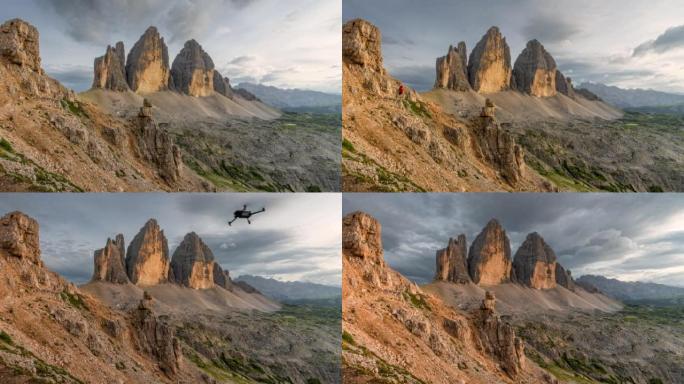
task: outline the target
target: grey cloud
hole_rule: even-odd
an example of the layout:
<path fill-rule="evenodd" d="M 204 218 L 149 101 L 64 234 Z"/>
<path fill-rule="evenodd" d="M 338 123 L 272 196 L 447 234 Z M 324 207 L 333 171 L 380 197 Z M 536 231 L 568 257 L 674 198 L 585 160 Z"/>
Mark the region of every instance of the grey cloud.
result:
<path fill-rule="evenodd" d="M 491 218 L 497 218 L 508 232 L 514 254 L 527 233 L 538 231 L 556 252 L 565 267 L 575 270 L 577 276 L 599 261 L 616 263 L 629 257 L 648 258 L 649 254 L 640 248 L 652 249 L 654 254 L 666 241 L 684 248 L 684 240 L 676 232 L 666 235 L 651 235 L 641 240 L 645 229 L 654 227 L 675 213 L 684 211 L 684 198 L 676 194 L 642 195 L 564 194 L 480 194 L 399 194 L 376 196 L 369 194 L 344 195 L 343 210 L 345 214 L 355 210 L 363 210 L 376 217 L 383 226 L 382 233 L 386 259 L 390 265 L 417 282 L 429 282 L 434 275 L 435 251 L 446 246 L 448 238 L 464 233 L 469 245 Z M 670 257 L 677 252 L 662 252 L 663 260 Z M 611 271 L 615 273 L 627 273 L 617 265 Z M 631 268 L 637 268 L 635 259 Z"/>
<path fill-rule="evenodd" d="M 89 89 L 91 87 L 93 80 L 93 72 L 91 68 L 81 67 L 67 67 L 63 68 L 55 67 L 47 67 L 46 72 L 48 75 L 56 79 L 68 88 L 73 89 L 79 92 Z"/>
<path fill-rule="evenodd" d="M 551 13 L 539 14 L 532 17 L 528 20 L 527 24 L 522 27 L 522 35 L 528 39 L 537 39 L 544 43 L 552 44 L 562 42 L 569 39 L 581 31 L 577 26 L 572 24 L 565 18 L 561 15 L 557 16 Z"/>
<path fill-rule="evenodd" d="M 633 52 L 633 57 L 642 56 L 648 53 L 654 53 L 661 54 L 673 49 L 684 47 L 684 25 L 673 27 L 668 29 L 654 40 L 647 41 L 636 47 Z"/>

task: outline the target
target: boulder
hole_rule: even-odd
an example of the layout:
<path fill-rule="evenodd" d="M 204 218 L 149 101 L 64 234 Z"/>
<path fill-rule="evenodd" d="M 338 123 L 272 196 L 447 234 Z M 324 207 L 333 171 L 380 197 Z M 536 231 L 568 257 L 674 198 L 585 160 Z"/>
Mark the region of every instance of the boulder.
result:
<path fill-rule="evenodd" d="M 211 95 L 214 91 L 214 74 L 215 76 L 214 64 L 210 56 L 206 53 L 198 42 L 193 39 L 186 42 L 183 48 L 174 60 L 171 69 L 171 73 L 176 90 L 191 96 L 199 97 Z"/>
<path fill-rule="evenodd" d="M 169 67 L 169 62 L 168 49 L 163 39 L 155 27 L 149 27 L 129 52 L 126 65 L 127 82 L 131 90 L 140 93 L 151 93 L 168 89 L 172 83 Z"/>
<path fill-rule="evenodd" d="M 436 256 L 437 264 L 435 280 L 441 281 L 445 281 L 464 284 L 471 281 L 468 270 L 467 257 L 467 247 L 465 235 L 461 234 L 457 239 L 450 238 L 447 248 L 438 250 Z"/>
<path fill-rule="evenodd" d="M 37 221 L 20 212 L 16 211 L 7 214 L 0 219 L 0 250 L 12 257 L 14 257 L 33 264 L 41 264 L 40 256 L 39 227 Z"/>
<path fill-rule="evenodd" d="M 571 291 L 575 291 L 577 285 L 576 284 L 573 278 L 570 270 L 565 270 L 563 266 L 559 263 L 556 263 L 555 271 L 555 275 L 556 283 L 561 286 Z"/>
<path fill-rule="evenodd" d="M 524 342 L 516 336 L 513 326 L 503 320 L 496 312 L 495 306 L 496 300 L 493 292 L 487 291 L 476 317 L 476 326 L 479 332 L 480 340 L 481 345 L 485 352 L 499 360 L 504 371 L 513 378 L 525 369 L 525 363 Z"/>
<path fill-rule="evenodd" d="M 375 26 L 367 21 L 360 19 L 356 19 L 346 22 L 343 27 L 342 40 L 342 54 L 344 63 L 358 65 L 376 73 L 385 74 L 381 46 L 382 40 L 380 30 Z"/>
<path fill-rule="evenodd" d="M 372 264 L 384 265 L 383 252 L 381 234 L 381 227 L 378 221 L 371 216 L 363 212 L 358 211 L 347 215 L 343 218 L 342 245 L 343 252 Z"/>
<path fill-rule="evenodd" d="M 556 78 L 557 66 L 555 61 L 552 56 L 548 53 L 540 42 L 536 40 L 532 40 L 527 43 L 526 47 L 519 56 L 515 63 L 513 73 L 517 89 L 521 91 L 537 97 L 551 97 L 557 94 Z"/>
<path fill-rule="evenodd" d="M 482 285 L 494 285 L 504 283 L 510 281 L 511 273 L 511 255 L 510 242 L 505 231 L 496 219 L 492 219 L 477 237 L 470 247 L 468 261 L 469 275 L 474 283 Z"/>
<path fill-rule="evenodd" d="M 123 234 L 118 234 L 114 240 L 108 239 L 105 247 L 94 252 L 94 272 L 91 281 L 102 281 L 117 284 L 125 284 L 129 282 L 125 265 L 125 250 Z"/>
<path fill-rule="evenodd" d="M 152 117 L 152 105 L 146 98 L 137 118 L 134 133 L 137 140 L 137 150 L 140 157 L 149 162 L 155 165 L 161 178 L 168 183 L 172 183 L 176 181 L 180 178 L 182 170 L 182 158 L 180 150 L 173 142 L 167 131 L 161 128 Z"/>
<path fill-rule="evenodd" d="M 170 269 L 168 243 L 156 220 L 150 219 L 137 234 L 129 245 L 126 256 L 126 267 L 127 273 L 132 283 L 140 285 L 154 285 L 168 282 Z"/>
<path fill-rule="evenodd" d="M 29 69 L 34 72 L 42 73 L 39 43 L 39 32 L 34 26 L 20 19 L 13 19 L 6 22 L 0 26 L 0 60 L 14 65 L 18 65 Z"/>
<path fill-rule="evenodd" d="M 123 92 L 129 89 L 126 78 L 125 69 L 125 51 L 123 42 L 118 42 L 115 47 L 108 46 L 105 55 L 95 59 L 94 66 L 94 75 L 93 88 L 97 88 Z"/>
<path fill-rule="evenodd" d="M 505 39 L 496 26 L 490 28 L 479 42 L 471 53 L 468 62 L 468 74 L 471 87 L 476 91 L 482 93 L 494 93 L 509 89 L 511 80 L 511 62 L 510 49 Z"/>
<path fill-rule="evenodd" d="M 556 72 L 556 88 L 558 92 L 567 96 L 574 99 L 576 95 L 575 94 L 574 86 L 573 86 L 571 78 L 567 77 L 567 79 L 558 69 Z"/>
<path fill-rule="evenodd" d="M 551 248 L 538 233 L 535 232 L 528 235 L 514 256 L 513 265 L 517 282 L 532 288 L 539 289 L 551 289 L 556 287 L 557 276 L 556 275 L 557 265 L 557 260 L 554 252 Z"/>
<path fill-rule="evenodd" d="M 171 266 L 176 283 L 195 289 L 206 289 L 214 287 L 214 269 L 216 265 L 214 261 L 214 256 L 212 252 L 208 247 L 194 231 L 185 235 L 183 240 L 174 252 L 171 262 Z"/>
<path fill-rule="evenodd" d="M 450 46 L 447 55 L 437 59 L 436 64 L 436 80 L 434 88 L 441 88 L 459 91 L 466 91 L 470 89 L 467 70 L 467 52 L 465 42 L 460 42 L 457 47 Z"/>

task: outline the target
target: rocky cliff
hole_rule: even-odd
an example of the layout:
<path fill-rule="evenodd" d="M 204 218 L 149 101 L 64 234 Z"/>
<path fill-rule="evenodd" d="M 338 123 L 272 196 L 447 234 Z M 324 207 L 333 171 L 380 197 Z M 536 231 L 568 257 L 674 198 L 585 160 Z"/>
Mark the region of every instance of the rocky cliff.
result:
<path fill-rule="evenodd" d="M 156 27 L 149 27 L 132 48 L 128 55 L 126 66 L 127 83 L 132 91 L 142 93 L 151 93 L 173 88 L 173 84 L 170 74 L 168 49 L 163 38 L 159 33 Z"/>
<path fill-rule="evenodd" d="M 466 91 L 470 89 L 470 85 L 468 76 L 467 59 L 467 51 L 465 42 L 460 42 L 457 47 L 450 46 L 446 56 L 438 58 L 436 62 L 436 68 L 437 74 L 434 88 L 443 88 L 458 91 Z"/>
<path fill-rule="evenodd" d="M 168 132 L 160 127 L 153 118 L 151 103 L 146 98 L 135 121 L 135 128 L 134 133 L 137 140 L 137 145 L 138 155 L 147 161 L 155 165 L 162 180 L 170 183 L 174 183 L 181 178 L 181 174 L 184 169 L 182 159 L 180 148 L 174 144 L 172 139 Z"/>
<path fill-rule="evenodd" d="M 499 92 L 510 88 L 512 71 L 510 49 L 505 38 L 497 27 L 491 27 L 477 44 L 471 53 L 468 63 L 468 71 L 470 84 L 475 91 L 482 93 L 490 93 Z"/>
<path fill-rule="evenodd" d="M 555 276 L 557 284 L 571 291 L 575 291 L 577 286 L 573 278 L 570 270 L 566 270 L 560 263 L 556 263 Z"/>
<path fill-rule="evenodd" d="M 556 88 L 558 92 L 567 96 L 574 99 L 576 96 L 575 90 L 571 78 L 564 76 L 561 71 L 557 70 L 556 73 Z"/>
<path fill-rule="evenodd" d="M 20 19 L 13 19 L 6 22 L 0 26 L 0 58 L 14 64 L 28 69 L 34 72 L 42 73 L 39 43 L 39 34 L 37 29 L 33 26 Z"/>
<path fill-rule="evenodd" d="M 221 278 L 223 273 L 213 270 L 218 266 L 215 262 L 213 253 L 194 231 L 185 235 L 183 240 L 174 252 L 172 257 L 171 264 L 176 283 L 178 283 L 194 289 L 206 289 L 215 286 L 215 276 L 217 276 L 220 283 L 225 284 L 225 277 Z"/>
<path fill-rule="evenodd" d="M 108 46 L 105 55 L 95 59 L 94 66 L 94 75 L 93 88 L 99 88 L 122 92 L 129 89 L 126 76 L 125 59 L 125 51 L 123 42 L 118 42 L 115 47 Z"/>
<path fill-rule="evenodd" d="M 119 234 L 114 240 L 108 239 L 105 247 L 94 252 L 94 272 L 91 281 L 103 281 L 118 284 L 124 284 L 129 282 L 125 265 L 125 248 L 123 235 Z"/>
<path fill-rule="evenodd" d="M 126 265 L 127 273 L 132 283 L 140 285 L 153 285 L 168 282 L 172 272 L 170 273 L 169 253 L 167 240 L 156 220 L 150 219 L 141 229 L 130 244 L 127 251 L 126 258 Z"/>
<path fill-rule="evenodd" d="M 163 373 L 170 377 L 174 377 L 180 368 L 182 360 L 182 351 L 179 341 L 175 336 L 175 329 L 155 314 L 152 308 L 152 297 L 145 291 L 144 296 L 136 310 L 132 311 L 132 321 L 135 332 L 134 342 L 137 349 L 159 361 L 159 367 Z"/>
<path fill-rule="evenodd" d="M 523 341 L 516 337 L 513 327 L 495 312 L 493 295 L 488 293 L 480 311 L 460 310 L 427 293 L 388 266 L 383 260 L 381 242 L 373 242 L 373 258 L 367 259 L 359 256 L 358 249 L 369 249 L 368 239 L 377 237 L 381 230 L 380 223 L 372 217 L 362 212 L 355 212 L 343 217 L 343 236 L 346 240 L 343 246 L 343 357 L 342 361 L 344 382 L 366 383 L 380 380 L 395 383 L 466 383 L 473 384 L 522 382 L 529 383 L 545 383 L 537 365 L 525 361 Z M 451 243 L 462 250 L 462 245 L 456 240 Z"/>
<path fill-rule="evenodd" d="M 471 281 L 468 270 L 467 244 L 465 235 L 461 234 L 455 239 L 450 237 L 447 248 L 442 249 L 437 251 L 436 259 L 437 264 L 435 280 L 439 280 L 460 283 L 467 283 Z"/>
<path fill-rule="evenodd" d="M 557 93 L 556 79 L 557 75 L 557 66 L 555 61 L 540 42 L 536 39 L 528 42 L 525 48 L 516 60 L 513 71 L 515 82 L 517 89 L 526 93 L 539 97 L 546 97 L 555 96 Z"/>
<path fill-rule="evenodd" d="M 555 253 L 551 248 L 537 232 L 529 234 L 516 253 L 513 260 L 513 265 L 517 282 L 535 289 L 548 289 L 555 288 L 557 283 L 556 269 L 558 264 Z"/>
<path fill-rule="evenodd" d="M 215 76 L 214 64 L 210 56 L 206 53 L 198 42 L 193 39 L 186 42 L 183 48 L 174 60 L 172 66 L 171 73 L 176 89 L 188 95 L 197 97 L 210 95 L 214 90 Z M 221 87 L 220 80 L 218 85 Z M 223 87 L 225 93 L 225 84 Z"/>
<path fill-rule="evenodd" d="M 505 231 L 496 219 L 491 219 L 472 244 L 470 248 L 468 259 L 469 269 L 469 273 L 474 283 L 484 285 L 495 285 L 510 281 L 511 277 L 511 253 L 510 242 Z"/>

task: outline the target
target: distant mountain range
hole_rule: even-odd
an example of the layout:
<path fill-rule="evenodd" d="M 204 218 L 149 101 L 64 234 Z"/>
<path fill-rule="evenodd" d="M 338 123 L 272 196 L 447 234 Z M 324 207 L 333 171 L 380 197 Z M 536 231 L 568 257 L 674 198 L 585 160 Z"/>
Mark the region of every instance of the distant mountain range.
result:
<path fill-rule="evenodd" d="M 294 89 L 282 89 L 276 87 L 244 82 L 238 85 L 237 88 L 247 90 L 265 103 L 272 106 L 286 111 L 299 112 L 326 113 L 341 113 L 341 95 L 308 90 Z"/>
<path fill-rule="evenodd" d="M 654 283 L 636 282 L 627 282 L 596 275 L 584 275 L 577 279 L 577 282 L 581 284 L 589 284 L 597 288 L 607 295 L 620 300 L 625 301 L 666 300 L 680 298 L 684 298 L 684 288 L 677 287 Z"/>
<path fill-rule="evenodd" d="M 668 107 L 684 104 L 684 95 L 644 89 L 623 89 L 618 87 L 606 85 L 599 83 L 584 82 L 578 88 L 586 89 L 595 94 L 605 101 L 620 108 L 628 108 L 626 109 L 645 107 Z M 684 110 L 684 107 L 679 109 Z"/>
<path fill-rule="evenodd" d="M 242 275 L 235 279 L 236 282 L 242 281 L 257 289 L 264 295 L 278 301 L 286 303 L 299 303 L 303 301 L 313 301 L 335 299 L 341 297 L 341 288 L 327 285 L 297 281 L 287 282 L 274 279 L 250 275 Z"/>

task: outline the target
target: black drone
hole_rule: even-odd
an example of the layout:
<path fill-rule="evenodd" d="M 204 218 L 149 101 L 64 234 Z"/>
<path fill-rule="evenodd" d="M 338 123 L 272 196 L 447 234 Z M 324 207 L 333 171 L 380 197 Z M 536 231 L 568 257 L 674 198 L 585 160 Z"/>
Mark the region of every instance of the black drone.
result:
<path fill-rule="evenodd" d="M 239 219 L 246 219 L 249 225 L 250 223 L 251 225 L 250 217 L 259 213 L 265 212 L 265 208 L 260 209 L 262 210 L 256 211 L 251 211 L 247 210 L 247 205 L 243 205 L 243 209 L 241 210 L 236 210 L 234 213 L 234 219 L 228 222 L 228 225 L 231 226 L 233 222 L 234 222 Z"/>

